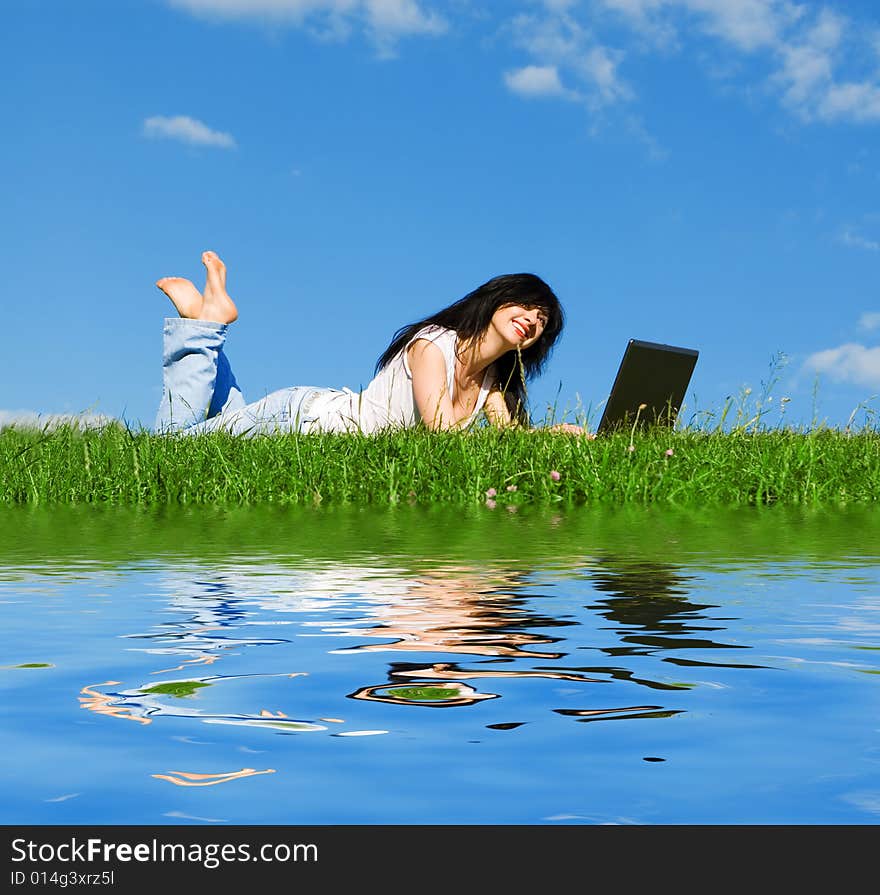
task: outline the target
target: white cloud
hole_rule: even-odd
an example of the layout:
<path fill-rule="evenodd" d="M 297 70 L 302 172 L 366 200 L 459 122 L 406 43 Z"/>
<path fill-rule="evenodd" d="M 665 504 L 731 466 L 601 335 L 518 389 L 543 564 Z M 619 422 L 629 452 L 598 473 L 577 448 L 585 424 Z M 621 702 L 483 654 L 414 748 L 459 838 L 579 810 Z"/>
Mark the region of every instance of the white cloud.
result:
<path fill-rule="evenodd" d="M 599 0 L 603 6 L 618 13 L 632 25 L 643 31 L 669 36 L 676 33 L 687 22 L 679 22 L 674 15 L 684 13 L 695 21 L 700 29 L 746 51 L 775 44 L 784 28 L 801 16 L 802 7 L 785 0 Z"/>
<path fill-rule="evenodd" d="M 804 368 L 826 374 L 833 380 L 840 382 L 848 382 L 863 386 L 876 387 L 880 386 L 880 346 L 871 348 L 855 343 L 847 343 L 840 346 L 820 351 L 809 356 L 804 362 Z"/>
<path fill-rule="evenodd" d="M 655 45 L 664 49 L 673 49 L 677 43 L 677 30 L 673 23 L 653 13 L 663 5 L 663 0 L 607 0 L 599 0 L 600 5 L 612 13 L 622 18 L 626 25 L 651 41 Z"/>
<path fill-rule="evenodd" d="M 683 5 L 692 11 L 703 15 L 706 31 L 747 52 L 776 45 L 785 29 L 801 17 L 803 7 L 785 0 L 684 0 Z"/>
<path fill-rule="evenodd" d="M 816 111 L 818 117 L 828 121 L 843 119 L 848 119 L 858 122 L 880 121 L 880 84 L 868 81 L 831 84 L 822 98 L 817 102 Z"/>
<path fill-rule="evenodd" d="M 693 47 L 686 37 L 712 38 L 730 59 L 754 60 L 764 71 L 756 77 L 788 110 L 806 122 L 880 122 L 880 71 L 867 60 L 880 49 L 880 30 L 869 22 L 853 20 L 821 4 L 784 0 L 528 0 L 532 11 L 514 16 L 503 29 L 530 58 L 503 75 L 508 88 L 524 96 L 581 99 L 593 113 L 634 99 L 635 93 L 621 71 L 631 55 L 660 47 L 665 51 Z M 357 27 L 367 34 L 383 56 L 392 56 L 396 45 L 404 36 L 437 36 L 450 30 L 439 0 L 165 0 L 171 7 L 214 21 L 256 21 L 305 29 L 319 38 L 344 39 Z M 650 40 L 612 45 L 601 32 L 610 23 L 623 26 Z M 741 74 L 756 67 L 718 64 L 718 54 L 704 53 L 705 65 Z M 209 137 L 181 130 L 179 138 L 208 143 Z M 470 9 L 470 0 L 449 1 L 446 10 Z M 744 93 L 754 85 L 743 84 Z"/>
<path fill-rule="evenodd" d="M 845 245 L 870 251 L 880 251 L 880 242 L 868 239 L 847 229 L 842 234 L 839 241 Z"/>
<path fill-rule="evenodd" d="M 400 37 L 412 35 L 439 35 L 447 30 L 447 23 L 439 15 L 424 12 L 414 0 L 364 0 L 365 14 L 368 31 L 377 46 L 380 56 L 387 58 L 395 55 L 394 46 Z"/>
<path fill-rule="evenodd" d="M 306 27 L 315 35 L 322 38 L 343 39 L 349 35 L 353 23 L 360 22 L 376 43 L 383 55 L 390 55 L 394 42 L 403 36 L 443 34 L 449 26 L 439 14 L 425 10 L 418 0 L 167 0 L 169 4 L 199 17 L 215 20 L 246 20 L 267 22 L 295 27 Z"/>
<path fill-rule="evenodd" d="M 582 98 L 593 111 L 632 98 L 632 91 L 620 78 L 617 70 L 624 53 L 598 43 L 591 30 L 581 25 L 567 10 L 574 4 L 552 0 L 544 0 L 547 13 L 543 16 L 522 14 L 514 18 L 509 29 L 516 45 L 528 52 L 537 63 L 518 70 L 530 73 L 522 80 L 536 84 L 540 82 L 547 88 L 541 92 L 534 90 L 526 95 L 545 96 L 559 95 L 559 90 L 553 90 L 553 72 L 561 90 L 571 98 Z M 561 83 L 560 70 L 567 72 L 578 82 L 579 90 L 566 90 Z M 514 89 L 509 72 L 505 79 L 510 89 Z"/>
<path fill-rule="evenodd" d="M 880 327 L 880 312 L 865 312 L 860 317 L 858 325 L 860 329 L 867 330 L 872 330 Z"/>
<path fill-rule="evenodd" d="M 782 67 L 773 78 L 785 86 L 783 100 L 807 120 L 866 122 L 880 120 L 880 85 L 875 80 L 835 81 L 834 69 L 844 55 L 844 41 L 849 37 L 850 25 L 846 19 L 824 8 L 819 14 L 816 23 L 796 40 L 779 43 L 778 53 L 782 60 Z"/>
<path fill-rule="evenodd" d="M 617 63 L 623 54 L 606 47 L 598 45 L 593 47 L 579 59 L 576 68 L 580 69 L 587 81 L 594 84 L 603 101 L 608 104 L 621 100 L 629 99 L 632 95 L 630 88 L 621 81 L 617 74 Z"/>
<path fill-rule="evenodd" d="M 824 9 L 815 26 L 807 31 L 799 42 L 780 42 L 778 48 L 783 65 L 774 77 L 784 90 L 784 101 L 791 106 L 805 110 L 818 92 L 826 91 L 832 82 L 833 70 L 833 57 L 843 38 L 845 23 L 843 19 Z"/>
<path fill-rule="evenodd" d="M 234 139 L 230 134 L 213 130 L 202 122 L 187 116 L 180 115 L 171 117 L 155 116 L 145 119 L 142 132 L 148 137 L 172 139 L 195 145 L 214 146 L 224 148 L 234 148 L 236 144 Z"/>
<path fill-rule="evenodd" d="M 828 8 L 783 0 L 598 0 L 600 5 L 639 33 L 652 36 L 657 44 L 667 47 L 678 40 L 678 34 L 693 31 L 712 36 L 736 52 L 750 56 L 763 55 L 772 69 L 766 84 L 779 94 L 784 105 L 805 121 L 862 123 L 880 121 L 880 72 L 867 70 L 856 77 L 841 77 L 836 69 L 864 56 L 852 51 L 860 43 L 877 48 L 880 43 L 877 28 L 853 22 Z"/>
<path fill-rule="evenodd" d="M 526 97 L 564 96 L 569 93 L 563 86 L 560 80 L 557 68 L 553 66 L 538 66 L 530 65 L 522 68 L 506 72 L 504 78 L 507 87 L 513 92 Z"/>
<path fill-rule="evenodd" d="M 565 12 L 570 8 L 578 4 L 581 0 L 542 0 L 544 6 L 554 12 Z"/>
<path fill-rule="evenodd" d="M 168 0 L 170 5 L 199 16 L 217 19 L 223 18 L 232 19 L 258 18 L 300 24 L 309 16 L 317 12 L 332 14 L 346 14 L 359 5 L 361 0 Z"/>
<path fill-rule="evenodd" d="M 365 0 L 365 8 L 368 21 L 373 30 L 379 33 L 396 35 L 413 34 L 441 34 L 447 30 L 447 23 L 437 14 L 424 12 L 414 0 Z"/>
<path fill-rule="evenodd" d="M 98 428 L 120 422 L 113 418 L 105 415 L 92 413 L 70 414 L 43 414 L 30 410 L 0 410 L 0 429 L 12 426 L 19 428 L 46 430 L 50 431 L 64 425 L 68 425 L 84 429 L 89 428 Z"/>
<path fill-rule="evenodd" d="M 541 57 L 557 62 L 574 62 L 591 44 L 593 40 L 591 32 L 581 27 L 573 17 L 562 11 L 545 17 L 523 14 L 516 16 L 510 24 L 515 44 L 536 57 Z"/>

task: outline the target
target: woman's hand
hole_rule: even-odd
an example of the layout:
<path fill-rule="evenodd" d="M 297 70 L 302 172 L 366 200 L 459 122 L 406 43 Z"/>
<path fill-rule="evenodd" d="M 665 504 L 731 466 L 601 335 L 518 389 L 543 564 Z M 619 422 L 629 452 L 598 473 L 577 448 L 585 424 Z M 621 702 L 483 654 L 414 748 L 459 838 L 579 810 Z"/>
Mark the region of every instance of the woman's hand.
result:
<path fill-rule="evenodd" d="M 549 427 L 548 426 L 548 431 L 565 433 L 566 434 L 582 436 L 592 440 L 596 439 L 596 434 L 588 432 L 582 427 L 574 424 L 562 423 Z"/>

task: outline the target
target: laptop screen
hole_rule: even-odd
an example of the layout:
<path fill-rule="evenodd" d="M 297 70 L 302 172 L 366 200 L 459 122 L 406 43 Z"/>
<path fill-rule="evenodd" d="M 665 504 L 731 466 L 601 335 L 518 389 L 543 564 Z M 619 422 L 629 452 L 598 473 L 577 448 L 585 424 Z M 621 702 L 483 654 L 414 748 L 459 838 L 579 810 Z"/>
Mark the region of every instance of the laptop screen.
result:
<path fill-rule="evenodd" d="M 631 339 L 627 346 L 597 431 L 601 433 L 624 427 L 632 427 L 638 417 L 638 424 L 673 426 L 695 367 L 699 352 L 691 349 Z"/>

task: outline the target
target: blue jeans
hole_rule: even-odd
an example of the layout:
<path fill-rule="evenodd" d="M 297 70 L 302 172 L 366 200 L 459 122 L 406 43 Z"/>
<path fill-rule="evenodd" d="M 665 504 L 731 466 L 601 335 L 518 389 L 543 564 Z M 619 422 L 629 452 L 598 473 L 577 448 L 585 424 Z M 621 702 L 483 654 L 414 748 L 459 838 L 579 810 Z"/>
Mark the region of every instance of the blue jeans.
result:
<path fill-rule="evenodd" d="M 251 435 L 303 431 L 315 418 L 307 414 L 315 397 L 326 392 L 326 389 L 303 386 L 291 387 L 274 392 L 255 402 L 247 405 L 223 349 L 228 328 L 226 324 L 177 317 L 165 319 L 163 359 L 163 393 L 154 428 L 160 434 L 180 433 L 199 434 L 221 430 L 237 435 Z"/>

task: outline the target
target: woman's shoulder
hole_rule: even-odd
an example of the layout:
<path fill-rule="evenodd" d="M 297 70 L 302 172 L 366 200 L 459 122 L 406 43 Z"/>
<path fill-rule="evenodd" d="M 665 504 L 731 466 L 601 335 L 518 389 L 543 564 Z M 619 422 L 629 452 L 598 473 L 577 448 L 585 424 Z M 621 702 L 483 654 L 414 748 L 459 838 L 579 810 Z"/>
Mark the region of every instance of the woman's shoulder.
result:
<path fill-rule="evenodd" d="M 406 347 L 408 348 L 415 342 L 419 340 L 424 340 L 434 342 L 456 338 L 456 331 L 436 324 L 429 324 L 416 331 L 411 337 Z"/>
<path fill-rule="evenodd" d="M 454 330 L 433 324 L 424 327 L 414 333 L 402 350 L 400 356 L 406 374 L 411 378 L 412 374 L 410 366 L 410 353 L 419 341 L 432 343 L 441 351 L 448 365 L 454 359 L 457 334 Z"/>
<path fill-rule="evenodd" d="M 447 358 L 454 357 L 457 340 L 457 334 L 454 330 L 434 324 L 424 327 L 413 334 L 403 349 L 405 363 L 411 350 L 419 341 L 432 343 L 438 347 Z"/>

